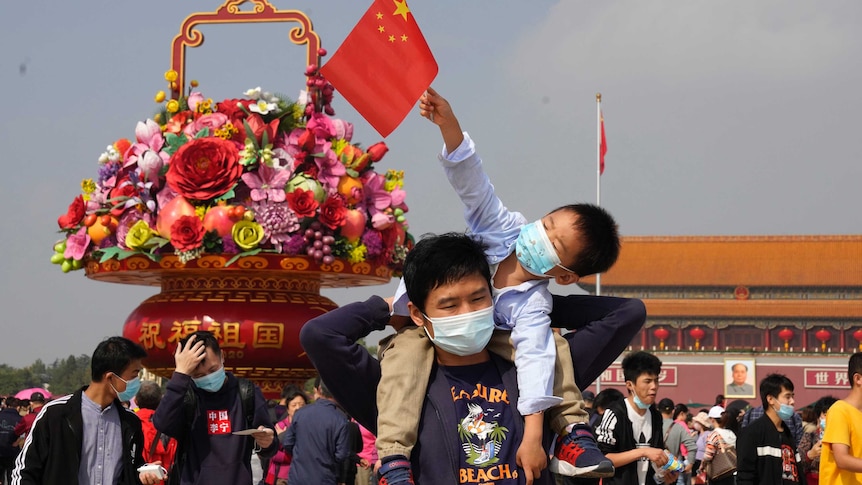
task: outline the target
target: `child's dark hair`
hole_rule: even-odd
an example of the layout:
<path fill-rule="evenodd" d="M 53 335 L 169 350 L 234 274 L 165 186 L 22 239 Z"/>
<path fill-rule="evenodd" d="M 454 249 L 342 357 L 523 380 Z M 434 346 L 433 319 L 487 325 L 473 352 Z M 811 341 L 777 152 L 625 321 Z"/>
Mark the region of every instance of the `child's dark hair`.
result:
<path fill-rule="evenodd" d="M 813 405 L 812 409 L 814 414 L 812 422 L 816 423 L 819 421 L 821 414 L 827 413 L 828 409 L 838 400 L 834 396 L 828 395 L 829 396 L 824 396 L 817 400 Z"/>
<path fill-rule="evenodd" d="M 111 337 L 99 343 L 93 354 L 91 361 L 91 377 L 93 382 L 101 382 L 105 373 L 111 372 L 120 377 L 133 360 L 144 359 L 147 355 L 146 351 L 140 346 L 127 338 L 116 336 L 118 337 Z"/>
<path fill-rule="evenodd" d="M 216 355 L 220 355 L 220 346 L 214 334 L 210 331 L 202 330 L 198 330 L 188 335 L 180 340 L 180 344 L 184 349 L 192 335 L 195 336 L 195 343 L 199 342 L 203 342 L 205 350 L 207 348 L 211 348 Z"/>
<path fill-rule="evenodd" d="M 762 401 L 762 405 L 765 410 L 769 408 L 767 397 L 771 396 L 776 399 L 781 393 L 783 388 L 789 391 L 793 391 L 794 387 L 792 381 L 784 375 L 782 374 L 773 373 L 766 376 L 761 382 L 759 388 Z"/>
<path fill-rule="evenodd" d="M 439 286 L 456 282 L 470 275 L 479 275 L 487 282 L 490 290 L 490 269 L 485 255 L 486 245 L 473 237 L 460 233 L 447 233 L 440 235 L 425 235 L 408 254 L 404 263 L 403 277 L 409 299 L 420 311 L 424 312 L 427 298 L 431 291 Z"/>
<path fill-rule="evenodd" d="M 719 426 L 724 429 L 726 429 L 738 434 L 740 430 L 740 424 L 739 417 L 743 410 L 734 407 L 730 407 L 723 412 L 721 417 L 719 420 Z"/>
<path fill-rule="evenodd" d="M 569 268 L 579 276 L 582 277 L 607 271 L 617 260 L 620 250 L 620 241 L 617 224 L 611 215 L 602 207 L 591 204 L 582 203 L 563 206 L 556 209 L 551 213 L 563 210 L 570 211 L 577 215 L 577 220 L 574 228 L 580 233 L 583 246 L 575 261 Z"/>
<path fill-rule="evenodd" d="M 594 408 L 598 409 L 600 406 L 603 410 L 608 408 L 611 403 L 622 400 L 626 397 L 619 390 L 612 388 L 607 388 L 600 391 L 596 396 L 593 403 Z"/>
<path fill-rule="evenodd" d="M 644 374 L 658 376 L 661 371 L 661 362 L 659 358 L 652 354 L 644 351 L 639 351 L 628 354 L 624 359 L 621 364 L 623 371 L 625 380 L 635 383 L 640 376 Z"/>

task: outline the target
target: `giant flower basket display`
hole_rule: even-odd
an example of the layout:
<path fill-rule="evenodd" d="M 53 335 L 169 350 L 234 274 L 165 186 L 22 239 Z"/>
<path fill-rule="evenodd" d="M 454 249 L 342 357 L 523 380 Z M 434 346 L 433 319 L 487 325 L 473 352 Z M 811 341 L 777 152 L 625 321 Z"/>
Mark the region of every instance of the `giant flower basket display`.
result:
<path fill-rule="evenodd" d="M 98 159 L 98 175 L 82 180 L 81 191 L 57 222 L 65 237 L 55 245 L 52 260 L 65 272 L 83 268 L 90 279 L 109 282 L 160 286 L 162 292 L 144 301 L 127 319 L 123 333 L 148 349 L 147 367 L 158 375 L 169 376 L 173 369 L 173 354 L 178 340 L 199 329 L 214 331 L 221 344 L 229 370 L 256 380 L 268 395 L 277 394 L 285 382 L 306 378 L 314 373 L 300 346 L 297 335 L 304 322 L 337 306 L 319 293 L 321 288 L 385 283 L 399 270 L 412 241 L 407 231 L 403 172 L 374 170 L 388 149 L 382 141 L 365 148 L 352 139 L 353 125 L 335 117 L 331 106 L 334 89 L 318 72 L 319 59 L 325 54 L 307 16 L 298 11 L 278 11 L 264 1 L 255 1 L 253 11 L 240 11 L 243 0 L 230 0 L 215 12 L 190 15 L 174 42 L 172 69 L 165 73 L 169 93 L 158 91 L 159 112 L 136 125 L 133 136 L 114 141 Z M 234 98 L 218 100 L 208 97 L 193 79 L 186 84 L 184 73 L 185 45 L 200 46 L 203 37 L 193 27 L 199 23 L 262 22 L 299 22 L 291 32 L 291 41 L 308 46 L 307 84 L 296 100 L 255 87 Z"/>

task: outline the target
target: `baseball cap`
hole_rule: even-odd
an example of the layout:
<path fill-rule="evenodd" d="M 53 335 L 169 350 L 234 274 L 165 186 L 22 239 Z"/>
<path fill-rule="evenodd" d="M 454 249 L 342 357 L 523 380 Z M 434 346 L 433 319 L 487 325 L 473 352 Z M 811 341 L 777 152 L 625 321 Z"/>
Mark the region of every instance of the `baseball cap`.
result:
<path fill-rule="evenodd" d="M 674 410 L 674 403 L 671 399 L 667 398 L 662 398 L 657 405 L 657 409 L 662 412 L 668 412 Z"/>
<path fill-rule="evenodd" d="M 724 412 L 724 408 L 720 406 L 714 406 L 709 410 L 708 415 L 708 417 L 717 419 L 721 418 L 721 417 Z"/>
<path fill-rule="evenodd" d="M 43 403 L 45 402 L 45 398 L 43 394 L 42 393 L 37 391 L 38 392 L 33 392 L 30 397 L 30 401 L 33 402 L 39 403 Z"/>

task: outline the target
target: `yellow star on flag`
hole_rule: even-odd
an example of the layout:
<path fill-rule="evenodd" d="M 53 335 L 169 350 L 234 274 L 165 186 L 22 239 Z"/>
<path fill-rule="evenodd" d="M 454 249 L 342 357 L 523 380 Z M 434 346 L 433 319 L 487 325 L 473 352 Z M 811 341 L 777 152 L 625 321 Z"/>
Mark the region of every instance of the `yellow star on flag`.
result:
<path fill-rule="evenodd" d="M 398 1 L 400 0 L 393 0 L 394 4 L 396 5 L 396 9 L 392 15 L 401 15 L 406 23 L 407 20 L 407 14 L 411 12 L 406 3 L 406 0 Z"/>
<path fill-rule="evenodd" d="M 385 31 L 385 29 L 383 25 L 381 25 L 378 27 L 378 31 L 381 33 L 384 33 Z"/>
<path fill-rule="evenodd" d="M 376 14 L 376 18 L 379 20 L 381 20 L 383 18 L 383 14 L 381 12 L 377 12 Z"/>
<path fill-rule="evenodd" d="M 402 35 L 401 38 L 402 42 L 406 42 L 408 40 L 408 36 L 406 35 Z"/>
<path fill-rule="evenodd" d="M 395 41 L 395 37 L 394 35 L 390 35 L 388 39 L 390 42 L 394 42 Z"/>

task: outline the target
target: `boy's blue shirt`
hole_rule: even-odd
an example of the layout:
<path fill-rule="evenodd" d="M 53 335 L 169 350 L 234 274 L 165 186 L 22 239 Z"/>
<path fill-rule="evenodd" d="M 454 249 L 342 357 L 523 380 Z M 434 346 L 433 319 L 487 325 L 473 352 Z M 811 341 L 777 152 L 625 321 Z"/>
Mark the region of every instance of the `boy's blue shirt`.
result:
<path fill-rule="evenodd" d="M 554 368 L 556 353 L 549 315 L 552 309 L 552 298 L 548 288 L 549 280 L 532 280 L 513 287 L 494 289 L 494 317 L 498 328 L 511 330 L 520 394 L 517 408 L 522 415 L 532 414 L 550 408 L 563 400 L 553 395 Z M 451 154 L 444 150 L 438 157 L 450 183 L 464 204 L 468 231 L 477 236 L 487 245 L 486 255 L 493 275 L 499 263 L 513 252 L 521 227 L 529 222 L 521 213 L 509 211 L 495 194 L 494 188 L 482 167 L 482 162 L 469 135 L 465 131 L 463 142 Z M 393 314 L 408 315 L 406 289 L 402 279 L 396 292 Z"/>

